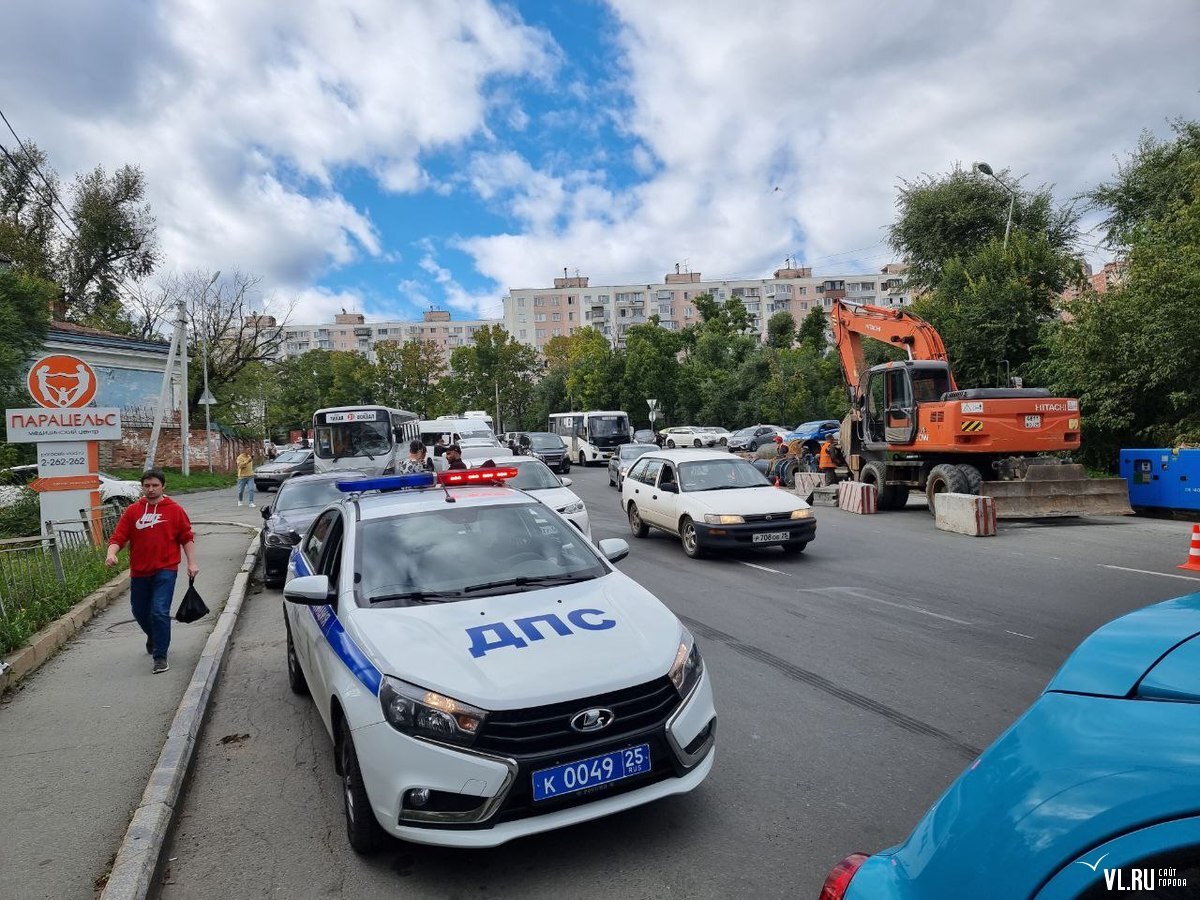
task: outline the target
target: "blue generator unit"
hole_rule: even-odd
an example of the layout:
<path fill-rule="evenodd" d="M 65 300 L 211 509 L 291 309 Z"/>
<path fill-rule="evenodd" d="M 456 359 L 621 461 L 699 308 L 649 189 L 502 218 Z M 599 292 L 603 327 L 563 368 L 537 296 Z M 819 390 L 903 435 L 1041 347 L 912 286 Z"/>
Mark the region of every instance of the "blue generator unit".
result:
<path fill-rule="evenodd" d="M 1128 481 L 1130 504 L 1134 507 L 1187 510 L 1200 510 L 1200 448 L 1163 449 L 1123 449 L 1120 454 L 1120 475 Z"/>

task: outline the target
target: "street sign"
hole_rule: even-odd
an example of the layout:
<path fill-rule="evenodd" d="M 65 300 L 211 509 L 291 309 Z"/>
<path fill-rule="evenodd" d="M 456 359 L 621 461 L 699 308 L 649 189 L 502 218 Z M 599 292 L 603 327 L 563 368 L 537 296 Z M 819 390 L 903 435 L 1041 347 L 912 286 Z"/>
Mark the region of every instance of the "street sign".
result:
<path fill-rule="evenodd" d="M 659 401 L 656 399 L 647 399 L 647 404 L 652 413 L 657 409 L 658 403 Z"/>
<path fill-rule="evenodd" d="M 206 389 L 198 401 L 198 404 L 207 406 L 214 405 L 217 401 L 210 391 Z"/>
<path fill-rule="evenodd" d="M 96 490 L 99 486 L 99 479 L 97 475 L 92 474 L 88 475 L 60 476 L 50 476 L 40 477 L 29 483 L 29 487 L 36 492 L 79 490 Z"/>
<path fill-rule="evenodd" d="M 649 415 L 649 419 L 652 423 L 658 420 L 659 416 L 659 412 L 655 409 L 651 409 Z"/>

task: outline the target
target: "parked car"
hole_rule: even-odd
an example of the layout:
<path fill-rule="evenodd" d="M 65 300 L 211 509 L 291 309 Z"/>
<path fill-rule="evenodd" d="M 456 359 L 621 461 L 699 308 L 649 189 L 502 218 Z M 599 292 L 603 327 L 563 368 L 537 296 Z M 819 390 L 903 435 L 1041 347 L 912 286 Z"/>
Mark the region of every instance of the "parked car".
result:
<path fill-rule="evenodd" d="M 635 443 L 621 446 L 618 453 L 613 455 L 608 462 L 609 485 L 619 489 L 629 469 L 635 460 L 645 453 L 659 449 L 655 443 Z"/>
<path fill-rule="evenodd" d="M 732 433 L 728 442 L 728 446 L 731 451 L 743 451 L 754 452 L 758 450 L 759 446 L 773 442 L 775 437 L 787 434 L 787 429 L 778 426 L 761 424 L 746 427 Z"/>
<path fill-rule="evenodd" d="M 854 853 L 831 871 L 821 897 L 831 900 L 893 900 L 930 897 L 1099 897 L 1113 890 L 1132 891 L 1135 877 L 1146 890 L 1135 896 L 1192 897 L 1200 878 L 1200 730 L 1200 592 L 1139 609 L 1104 625 L 1078 645 L 1033 705 L 959 776 L 901 844 L 870 856 Z"/>
<path fill-rule="evenodd" d="M 121 511 L 142 497 L 141 481 L 118 479 L 104 472 L 98 473 L 100 483 L 99 490 L 102 504 L 109 504 Z"/>
<path fill-rule="evenodd" d="M 368 477 L 360 470 L 348 470 L 293 477 L 281 484 L 272 503 L 260 508 L 264 522 L 261 534 L 261 541 L 264 564 L 264 582 L 267 587 L 277 588 L 283 585 L 291 552 L 318 513 L 326 506 L 343 498 L 345 494 L 336 487 L 337 483 Z"/>
<path fill-rule="evenodd" d="M 550 470 L 548 466 L 535 457 L 518 455 L 498 460 L 498 465 L 505 467 L 517 467 L 518 476 L 507 480 L 508 486 L 525 491 L 569 520 L 578 527 L 581 533 L 590 540 L 591 534 L 590 522 L 584 502 L 570 489 L 571 479 L 558 476 Z"/>
<path fill-rule="evenodd" d="M 798 426 L 783 436 L 786 442 L 799 441 L 803 442 L 802 448 L 804 452 L 816 454 L 819 450 L 820 445 L 827 437 L 839 435 L 841 423 L 836 420 L 816 420 L 799 424 Z"/>
<path fill-rule="evenodd" d="M 558 435 L 547 432 L 509 432 L 504 435 L 503 442 L 507 445 L 511 442 L 517 446 L 519 453 L 537 458 L 559 474 L 566 474 L 570 471 L 571 463 L 564 444 Z"/>
<path fill-rule="evenodd" d="M 624 540 L 581 541 L 574 526 L 524 492 L 491 481 L 458 487 L 470 472 L 452 471 L 437 475 L 407 475 L 372 480 L 406 488 L 364 493 L 323 510 L 292 554 L 284 596 L 287 672 L 292 692 L 310 695 L 329 736 L 350 847 L 363 855 L 386 848 L 389 835 L 416 843 L 478 849 L 566 827 L 691 791 L 703 782 L 714 763 L 716 718 L 710 678 L 694 638 L 667 606 L 612 565 L 630 551 Z M 294 707 L 302 722 L 311 712 Z"/>
<path fill-rule="evenodd" d="M 696 426 L 676 426 L 660 430 L 666 447 L 672 449 L 679 447 L 692 447 L 699 448 L 712 445 L 715 441 L 715 436 Z"/>
<path fill-rule="evenodd" d="M 621 488 L 622 507 L 634 537 L 645 538 L 651 526 L 679 537 L 685 553 L 692 558 L 703 557 L 709 550 L 779 546 L 787 553 L 801 553 L 815 536 L 816 524 L 810 505 L 791 492 L 775 489 L 749 461 L 722 451 L 664 450 L 644 454 L 630 469 Z"/>
<path fill-rule="evenodd" d="M 650 429 L 638 429 L 634 431 L 633 438 L 633 443 L 652 444 L 657 444 L 657 436 L 654 430 Z"/>
<path fill-rule="evenodd" d="M 37 477 L 37 464 L 27 464 L 0 470 L 0 508 L 14 505 L 28 493 L 27 485 Z"/>
<path fill-rule="evenodd" d="M 705 426 L 700 429 L 706 433 L 713 435 L 715 441 L 709 446 L 717 446 L 726 447 L 731 433 L 729 430 L 719 426 Z"/>
<path fill-rule="evenodd" d="M 296 476 L 313 474 L 315 463 L 312 448 L 286 451 L 278 454 L 273 461 L 262 463 L 256 467 L 254 475 L 256 490 L 263 492 L 278 488 L 286 479 Z"/>

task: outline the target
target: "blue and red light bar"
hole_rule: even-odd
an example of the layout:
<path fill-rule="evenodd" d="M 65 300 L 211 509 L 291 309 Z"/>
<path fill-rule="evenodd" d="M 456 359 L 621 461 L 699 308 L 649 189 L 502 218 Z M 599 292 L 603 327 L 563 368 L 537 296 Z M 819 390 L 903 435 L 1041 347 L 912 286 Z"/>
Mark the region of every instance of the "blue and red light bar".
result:
<path fill-rule="evenodd" d="M 514 467 L 491 467 L 485 468 L 458 470 L 450 470 L 437 474 L 438 483 L 447 486 L 490 484 L 517 477 L 519 471 Z"/>

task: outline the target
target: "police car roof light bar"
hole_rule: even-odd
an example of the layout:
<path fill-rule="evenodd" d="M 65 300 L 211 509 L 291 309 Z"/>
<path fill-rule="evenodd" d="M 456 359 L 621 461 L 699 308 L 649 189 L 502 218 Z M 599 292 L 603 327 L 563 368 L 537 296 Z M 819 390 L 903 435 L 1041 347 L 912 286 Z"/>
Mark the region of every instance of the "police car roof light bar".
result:
<path fill-rule="evenodd" d="M 514 467 L 497 467 L 489 468 L 458 470 L 451 470 L 439 473 L 437 477 L 439 483 L 443 485 L 467 485 L 486 484 L 502 482 L 508 479 L 517 477 L 519 471 Z"/>
<path fill-rule="evenodd" d="M 360 493 L 373 490 L 384 492 L 406 489 L 431 487 L 435 485 L 435 479 L 432 473 L 408 473 L 410 474 L 384 476 L 335 482 L 336 489 L 344 493 Z"/>

